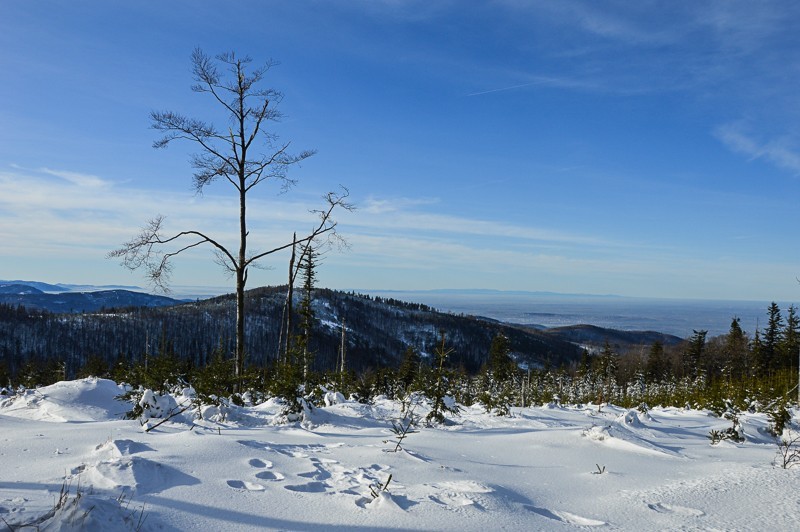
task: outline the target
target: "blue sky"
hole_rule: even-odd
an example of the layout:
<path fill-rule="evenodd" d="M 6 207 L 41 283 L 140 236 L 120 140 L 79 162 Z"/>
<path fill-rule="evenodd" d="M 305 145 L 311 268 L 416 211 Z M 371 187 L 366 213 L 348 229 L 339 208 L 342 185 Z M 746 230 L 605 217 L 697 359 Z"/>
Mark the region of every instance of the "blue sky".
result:
<path fill-rule="evenodd" d="M 206 96 L 191 92 L 190 54 L 196 46 L 211 54 L 232 50 L 257 62 L 280 61 L 267 75 L 267 85 L 283 92 L 283 119 L 273 130 L 298 151 L 311 148 L 319 152 L 291 174 L 300 184 L 287 194 L 267 183 L 251 198 L 251 245 L 260 250 L 284 242 L 313 223 L 306 212 L 321 205 L 319 196 L 343 183 L 359 209 L 339 216 L 339 228 L 351 249 L 325 254 L 318 282 L 331 288 L 388 289 L 481 288 L 643 296 L 797 301 L 800 297 L 800 248 L 797 237 L 800 206 L 800 4 L 793 2 L 603 2 L 498 0 L 490 2 L 376 0 L 269 2 L 33 2 L 5 0 L 0 10 L 0 239 L 3 243 L 0 278 L 72 283 L 146 285 L 142 274 L 130 273 L 104 256 L 133 236 L 150 217 L 165 213 L 170 230 L 203 229 L 234 245 L 236 209 L 230 190 L 218 183 L 196 197 L 191 187 L 190 144 L 174 144 L 164 151 L 151 149 L 157 133 L 148 128 L 150 110 L 169 110 L 211 120 L 217 111 Z M 232 283 L 206 250 L 187 255 L 174 263 L 174 285 L 227 286 Z M 275 255 L 251 275 L 249 286 L 283 283 L 288 257 Z"/>

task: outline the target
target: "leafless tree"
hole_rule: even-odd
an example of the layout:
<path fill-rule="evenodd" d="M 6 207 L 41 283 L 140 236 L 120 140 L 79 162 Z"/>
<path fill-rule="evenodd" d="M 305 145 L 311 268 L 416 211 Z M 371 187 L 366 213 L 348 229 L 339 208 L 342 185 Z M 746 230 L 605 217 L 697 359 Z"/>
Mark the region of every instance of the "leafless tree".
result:
<path fill-rule="evenodd" d="M 304 151 L 296 155 L 288 153 L 289 143 L 278 142 L 278 137 L 266 129 L 270 122 L 280 121 L 281 115 L 276 107 L 283 95 L 272 89 L 261 87 L 264 75 L 275 63 L 270 62 L 259 68 L 248 68 L 252 60 L 248 57 L 239 57 L 234 53 L 224 53 L 212 59 L 199 49 L 195 49 L 190 60 L 195 83 L 191 88 L 195 92 L 208 94 L 226 113 L 230 122 L 221 130 L 211 123 L 170 112 L 151 112 L 152 128 L 164 134 L 153 146 L 161 149 L 177 139 L 193 142 L 200 149 L 190 159 L 194 169 L 193 184 L 198 195 L 208 185 L 221 178 L 230 183 L 239 194 L 239 228 L 238 249 L 196 229 L 164 234 L 164 216 L 160 215 L 149 221 L 140 234 L 108 255 L 122 259 L 123 266 L 133 270 L 144 268 L 150 281 L 157 288 L 167 292 L 174 257 L 188 250 L 205 245 L 211 245 L 218 262 L 235 277 L 236 297 L 236 335 L 235 374 L 238 383 L 244 367 L 245 345 L 245 289 L 249 268 L 268 255 L 324 237 L 329 241 L 339 239 L 333 214 L 337 208 L 351 210 L 347 189 L 326 194 L 324 207 L 314 211 L 319 220 L 303 237 L 294 237 L 292 241 L 268 250 L 248 253 L 247 195 L 258 185 L 266 181 L 276 181 L 286 190 L 296 183 L 288 177 L 288 169 L 313 155 L 314 151 Z"/>

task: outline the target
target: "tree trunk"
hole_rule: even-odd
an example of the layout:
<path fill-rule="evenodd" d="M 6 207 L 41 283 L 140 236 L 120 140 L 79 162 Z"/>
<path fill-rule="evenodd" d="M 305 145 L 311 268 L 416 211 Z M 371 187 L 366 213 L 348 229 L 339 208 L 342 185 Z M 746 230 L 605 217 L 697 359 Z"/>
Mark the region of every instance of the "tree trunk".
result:
<path fill-rule="evenodd" d="M 237 309 L 235 370 L 235 392 L 241 391 L 241 382 L 244 365 L 245 349 L 245 290 L 247 278 L 246 259 L 247 232 L 246 219 L 246 193 L 243 163 L 240 169 L 240 244 L 238 262 L 236 269 L 236 303 Z"/>
<path fill-rule="evenodd" d="M 246 276 L 242 269 L 237 269 L 236 276 L 236 350 L 234 362 L 235 382 L 235 392 L 240 391 L 243 368 L 245 348 L 244 344 L 245 334 L 245 307 L 244 303 Z"/>
<path fill-rule="evenodd" d="M 286 319 L 285 357 L 285 361 L 289 363 L 289 356 L 292 338 L 293 316 L 293 285 L 295 277 L 294 266 L 296 259 L 296 232 L 293 235 L 293 240 L 292 251 L 289 266 L 289 275 L 287 293 L 287 297 L 285 305 Z"/>

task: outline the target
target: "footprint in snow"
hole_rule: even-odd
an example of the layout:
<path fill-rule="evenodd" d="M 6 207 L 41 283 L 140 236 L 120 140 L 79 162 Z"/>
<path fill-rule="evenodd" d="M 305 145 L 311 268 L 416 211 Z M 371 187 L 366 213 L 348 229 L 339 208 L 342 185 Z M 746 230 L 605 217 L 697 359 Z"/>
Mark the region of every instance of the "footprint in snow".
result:
<path fill-rule="evenodd" d="M 563 511 L 552 511 L 544 508 L 540 508 L 529 506 L 527 509 L 539 515 L 553 520 L 578 526 L 586 526 L 590 527 L 607 525 L 606 522 L 580 516 Z"/>
<path fill-rule="evenodd" d="M 284 486 L 287 490 L 296 492 L 309 493 L 320 493 L 324 492 L 328 489 L 328 485 L 322 482 L 309 482 L 309 483 L 297 485 L 288 485 Z"/>
<path fill-rule="evenodd" d="M 263 485 L 246 481 L 238 480 L 228 480 L 227 485 L 232 488 L 237 490 L 254 491 L 263 491 L 266 489 Z"/>
<path fill-rule="evenodd" d="M 261 471 L 255 474 L 256 478 L 261 480 L 276 481 L 281 481 L 285 479 L 283 474 L 271 471 Z M 271 461 L 254 458 L 247 462 L 250 466 L 256 469 L 269 469 L 273 467 L 273 463 Z"/>
<path fill-rule="evenodd" d="M 269 471 L 263 471 L 256 474 L 255 477 L 261 480 L 277 481 L 281 481 L 285 479 L 285 476 L 280 473 Z"/>
<path fill-rule="evenodd" d="M 256 458 L 252 458 L 248 463 L 251 467 L 256 468 L 272 468 L 274 464 L 270 461 L 267 461 Z"/>
<path fill-rule="evenodd" d="M 659 513 L 673 513 L 690 516 L 694 516 L 698 517 L 706 514 L 702 510 L 676 505 L 671 505 L 664 503 L 654 503 L 652 504 L 648 504 L 648 508 Z"/>

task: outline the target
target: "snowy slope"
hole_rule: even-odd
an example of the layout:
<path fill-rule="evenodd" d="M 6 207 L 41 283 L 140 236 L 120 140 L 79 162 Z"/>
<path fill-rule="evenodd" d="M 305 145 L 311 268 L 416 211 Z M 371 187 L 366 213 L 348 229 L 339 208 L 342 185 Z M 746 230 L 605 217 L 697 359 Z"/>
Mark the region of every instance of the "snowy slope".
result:
<path fill-rule="evenodd" d="M 617 530 L 800 530 L 800 468 L 785 470 L 772 465 L 777 447 L 773 438 L 764 432 L 768 422 L 763 414 L 742 414 L 746 443 L 709 445 L 708 431 L 730 427 L 730 422 L 701 411 L 655 408 L 645 415 L 609 406 L 563 407 L 555 405 L 514 410 L 511 419 L 488 415 L 479 407 L 466 408 L 453 424 L 436 428 L 422 427 L 403 442 L 404 450 L 393 454 L 391 421 L 400 417 L 399 405 L 384 400 L 372 405 L 346 402 L 314 410 L 306 423 L 278 424 L 280 406 L 272 403 L 227 411 L 224 422 L 202 421 L 186 416 L 145 433 L 137 420 L 119 420 L 120 403 L 112 398 L 122 390 L 109 381 L 90 379 L 55 384 L 16 398 L 0 400 L 0 517 L 9 527 L 36 522 L 41 530 L 460 530 L 578 530 L 598 527 Z M 70 495 L 57 511 L 53 509 L 66 481 Z M 386 492 L 379 489 L 392 475 Z"/>

